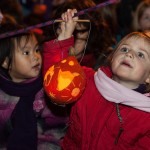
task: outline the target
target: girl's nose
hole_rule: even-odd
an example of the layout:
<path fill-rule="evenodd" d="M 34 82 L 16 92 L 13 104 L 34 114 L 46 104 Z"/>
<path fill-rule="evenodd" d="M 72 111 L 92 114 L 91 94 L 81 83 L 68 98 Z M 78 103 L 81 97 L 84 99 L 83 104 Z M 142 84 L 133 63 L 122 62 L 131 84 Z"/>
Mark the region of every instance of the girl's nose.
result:
<path fill-rule="evenodd" d="M 36 61 L 38 61 L 39 57 L 39 55 L 38 54 L 34 54 L 33 56 L 33 60 Z"/>
<path fill-rule="evenodd" d="M 131 49 L 130 51 L 126 53 L 126 56 L 132 58 L 134 58 L 134 53 Z"/>

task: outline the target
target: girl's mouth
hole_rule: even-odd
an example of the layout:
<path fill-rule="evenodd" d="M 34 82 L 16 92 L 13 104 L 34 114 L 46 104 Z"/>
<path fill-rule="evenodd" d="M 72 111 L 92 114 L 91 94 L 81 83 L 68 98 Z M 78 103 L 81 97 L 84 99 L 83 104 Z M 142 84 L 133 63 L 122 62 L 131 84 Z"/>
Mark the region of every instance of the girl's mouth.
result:
<path fill-rule="evenodd" d="M 123 65 L 127 67 L 132 68 L 132 66 L 127 62 L 125 61 L 120 64 Z"/>
<path fill-rule="evenodd" d="M 36 65 L 32 67 L 32 68 L 36 70 L 40 70 L 40 64 L 36 64 Z"/>

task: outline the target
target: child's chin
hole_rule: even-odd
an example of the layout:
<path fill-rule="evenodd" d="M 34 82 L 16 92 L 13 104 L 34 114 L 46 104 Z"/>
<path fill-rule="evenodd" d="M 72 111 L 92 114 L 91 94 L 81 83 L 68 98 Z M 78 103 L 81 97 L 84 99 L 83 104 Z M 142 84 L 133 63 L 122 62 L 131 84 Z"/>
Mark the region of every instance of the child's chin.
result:
<path fill-rule="evenodd" d="M 29 74 L 28 79 L 37 78 L 40 74 L 41 73 L 36 73 L 31 75 L 30 76 Z"/>

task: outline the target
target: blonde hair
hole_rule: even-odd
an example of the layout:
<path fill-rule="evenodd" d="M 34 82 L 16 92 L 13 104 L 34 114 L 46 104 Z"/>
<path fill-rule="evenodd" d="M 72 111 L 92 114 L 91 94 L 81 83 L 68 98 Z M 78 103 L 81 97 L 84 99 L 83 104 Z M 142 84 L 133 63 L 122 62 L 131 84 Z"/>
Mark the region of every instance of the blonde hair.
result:
<path fill-rule="evenodd" d="M 119 46 L 127 40 L 133 38 L 141 38 L 148 42 L 150 45 L 150 32 L 137 32 L 139 31 L 130 33 L 123 38 L 122 39 L 117 45 L 117 48 L 116 46 L 115 51 L 117 50 Z"/>
<path fill-rule="evenodd" d="M 141 31 L 141 28 L 139 24 L 139 21 L 143 14 L 146 8 L 147 9 L 149 6 L 150 8 L 150 0 L 144 0 L 140 3 L 139 4 L 134 14 L 132 26 L 133 31 Z"/>

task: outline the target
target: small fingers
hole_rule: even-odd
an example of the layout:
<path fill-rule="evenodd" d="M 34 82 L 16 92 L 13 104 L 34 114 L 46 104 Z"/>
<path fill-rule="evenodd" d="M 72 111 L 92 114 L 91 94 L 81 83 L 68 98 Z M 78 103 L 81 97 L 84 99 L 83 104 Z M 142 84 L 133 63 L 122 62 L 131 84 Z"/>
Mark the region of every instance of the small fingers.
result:
<path fill-rule="evenodd" d="M 66 12 L 61 15 L 62 20 L 66 21 L 65 22 L 71 19 L 72 19 L 75 14 L 76 12 L 77 14 L 77 10 L 75 9 L 68 9 Z M 78 17 L 75 17 L 75 21 L 77 18 Z"/>
<path fill-rule="evenodd" d="M 74 17 L 77 12 L 77 10 L 75 9 L 68 9 L 67 12 L 71 14 L 72 17 Z"/>
<path fill-rule="evenodd" d="M 62 22 L 60 27 L 62 31 L 63 30 L 65 29 L 65 22 Z"/>

